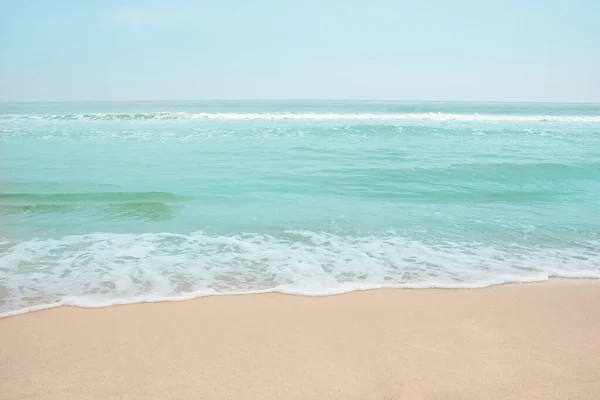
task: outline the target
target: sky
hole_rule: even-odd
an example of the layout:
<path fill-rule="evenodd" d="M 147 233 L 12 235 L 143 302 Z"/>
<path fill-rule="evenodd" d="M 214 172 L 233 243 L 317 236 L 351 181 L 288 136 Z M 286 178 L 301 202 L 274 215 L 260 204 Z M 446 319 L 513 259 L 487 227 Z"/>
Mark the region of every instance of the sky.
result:
<path fill-rule="evenodd" d="M 291 1 L 279 0 L 160 1 L 146 0 L 0 0 L 0 101 L 190 100 L 199 99 L 341 99 L 600 102 L 600 0 L 450 0 L 394 1 L 312 0 Z"/>

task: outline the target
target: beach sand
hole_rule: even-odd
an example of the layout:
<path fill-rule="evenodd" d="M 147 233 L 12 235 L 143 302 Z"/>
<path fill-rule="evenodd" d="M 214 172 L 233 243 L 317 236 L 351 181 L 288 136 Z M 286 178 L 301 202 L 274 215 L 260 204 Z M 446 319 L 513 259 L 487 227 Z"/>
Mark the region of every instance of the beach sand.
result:
<path fill-rule="evenodd" d="M 557 280 L 546 283 L 513 285 L 467 290 L 415 290 L 385 289 L 325 297 L 305 297 L 273 294 L 234 296 L 215 296 L 180 302 L 127 305 L 98 309 L 63 307 L 0 319 L 0 398 L 5 399 L 299 399 L 438 399 L 600 399 L 600 282 L 584 280 Z"/>

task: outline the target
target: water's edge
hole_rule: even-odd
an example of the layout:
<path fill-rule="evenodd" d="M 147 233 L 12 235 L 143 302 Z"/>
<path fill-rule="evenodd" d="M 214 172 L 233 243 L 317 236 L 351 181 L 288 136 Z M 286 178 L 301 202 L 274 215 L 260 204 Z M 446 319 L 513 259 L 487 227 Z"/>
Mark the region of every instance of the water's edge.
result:
<path fill-rule="evenodd" d="M 405 290 L 478 290 L 492 287 L 529 284 L 538 284 L 556 281 L 592 281 L 600 284 L 600 277 L 549 276 L 545 279 L 527 279 L 478 285 L 436 286 L 402 285 L 376 285 L 333 292 L 320 294 L 310 294 L 293 291 L 270 290 L 239 292 L 217 292 L 213 290 L 204 290 L 183 294 L 179 296 L 145 296 L 135 299 L 117 299 L 100 303 L 87 302 L 83 299 L 80 303 L 74 298 L 68 298 L 56 303 L 32 306 L 21 309 L 0 314 L 0 319 L 14 317 L 34 312 L 42 311 L 65 306 L 89 309 L 107 308 L 108 307 L 149 303 L 182 302 L 212 296 L 244 296 L 266 294 L 277 294 L 304 297 L 324 297 L 344 295 L 358 292 L 384 289 Z"/>

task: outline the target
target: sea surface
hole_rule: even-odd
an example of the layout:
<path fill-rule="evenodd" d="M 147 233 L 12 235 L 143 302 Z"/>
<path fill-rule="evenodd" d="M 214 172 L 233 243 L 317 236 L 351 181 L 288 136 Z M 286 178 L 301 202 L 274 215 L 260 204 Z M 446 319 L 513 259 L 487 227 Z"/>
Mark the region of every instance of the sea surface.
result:
<path fill-rule="evenodd" d="M 307 295 L 324 295 L 380 287 L 423 288 L 471 288 L 511 282 L 543 281 L 553 277 L 600 278 L 600 104 L 548 104 L 286 101 L 213 101 L 209 102 L 12 103 L 0 103 L 0 315 L 66 304 L 92 307 L 133 302 L 184 299 L 203 295 L 255 292 L 278 292 Z"/>

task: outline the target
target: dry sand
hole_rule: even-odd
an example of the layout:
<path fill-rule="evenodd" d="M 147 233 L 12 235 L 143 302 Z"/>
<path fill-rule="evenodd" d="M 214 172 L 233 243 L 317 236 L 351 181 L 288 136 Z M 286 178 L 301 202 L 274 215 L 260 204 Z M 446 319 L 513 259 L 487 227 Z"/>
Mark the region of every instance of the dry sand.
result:
<path fill-rule="evenodd" d="M 183 302 L 143 304 L 96 309 L 62 307 L 0 320 L 0 398 L 5 399 L 302 399 L 439 399 L 600 399 L 600 282 L 581 280 L 505 286 L 474 290 L 380 290 L 320 298 L 301 297 L 271 294 L 261 295 L 210 297 Z"/>

